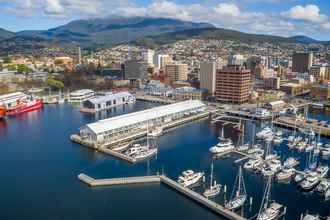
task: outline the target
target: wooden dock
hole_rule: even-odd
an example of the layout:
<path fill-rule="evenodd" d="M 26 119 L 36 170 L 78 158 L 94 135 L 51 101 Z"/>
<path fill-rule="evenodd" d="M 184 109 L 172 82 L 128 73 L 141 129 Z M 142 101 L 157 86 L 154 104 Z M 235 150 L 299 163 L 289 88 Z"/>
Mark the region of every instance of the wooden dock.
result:
<path fill-rule="evenodd" d="M 181 186 L 181 185 L 167 177 L 163 175 L 152 176 L 130 177 L 121 178 L 103 179 L 95 179 L 91 177 L 84 174 L 79 174 L 78 176 L 79 180 L 83 182 L 91 187 L 104 186 L 123 185 L 130 184 L 161 183 L 182 194 L 217 214 L 230 220 L 245 220 L 247 219 L 225 208 L 221 205 L 204 197 L 198 193 L 186 187 Z"/>
<path fill-rule="evenodd" d="M 308 128 L 313 130 L 316 134 L 319 134 L 320 132 L 320 135 L 326 137 L 330 137 L 330 127 L 319 125 L 317 121 L 315 122 L 307 123 L 309 122 L 305 119 L 297 119 L 293 117 L 280 117 L 274 121 L 274 123 L 276 126 L 283 127 L 289 129 L 295 129 L 304 130 Z"/>

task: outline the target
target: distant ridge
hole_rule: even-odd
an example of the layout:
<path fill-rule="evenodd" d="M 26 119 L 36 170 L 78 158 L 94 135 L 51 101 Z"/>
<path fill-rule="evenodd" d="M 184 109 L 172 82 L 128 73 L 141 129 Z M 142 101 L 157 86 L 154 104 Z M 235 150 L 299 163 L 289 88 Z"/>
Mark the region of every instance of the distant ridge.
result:
<path fill-rule="evenodd" d="M 61 26 L 47 30 L 28 30 L 15 33 L 0 28 L 0 53 L 7 53 L 19 51 L 24 52 L 31 52 L 32 49 L 45 47 L 53 45 L 59 46 L 78 45 L 84 48 L 93 50 L 97 49 L 110 47 L 118 44 L 130 42 L 138 45 L 154 47 L 161 45 L 191 38 L 212 39 L 235 40 L 248 43 L 255 42 L 286 43 L 301 43 L 306 44 L 315 43 L 330 44 L 330 42 L 323 42 L 315 40 L 306 36 L 296 36 L 288 38 L 284 37 L 268 35 L 249 34 L 238 31 L 219 28 L 214 27 L 212 24 L 204 23 L 198 23 L 166 18 L 136 17 L 120 17 L 115 17 L 101 18 L 86 20 L 75 20 Z"/>

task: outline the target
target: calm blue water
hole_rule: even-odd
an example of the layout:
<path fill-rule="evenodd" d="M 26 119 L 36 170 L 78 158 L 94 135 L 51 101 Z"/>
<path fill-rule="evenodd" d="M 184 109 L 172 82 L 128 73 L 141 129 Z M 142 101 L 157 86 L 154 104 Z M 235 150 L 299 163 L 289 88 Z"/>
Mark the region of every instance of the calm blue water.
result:
<path fill-rule="evenodd" d="M 211 160 L 208 151 L 209 147 L 217 143 L 217 137 L 221 129 L 206 119 L 188 124 L 167 133 L 157 141 L 160 151 L 156 159 L 147 162 L 131 165 L 124 162 L 80 146 L 69 141 L 69 135 L 78 131 L 79 127 L 85 124 L 99 119 L 152 107 L 156 104 L 138 102 L 133 105 L 117 108 L 108 113 L 104 113 L 95 117 L 79 113 L 75 108 L 69 105 L 57 106 L 46 106 L 43 110 L 26 114 L 16 118 L 10 118 L 5 121 L 0 121 L 0 165 L 0 219 L 118 219 L 122 220 L 137 219 L 219 219 L 219 217 L 179 194 L 164 186 L 156 184 L 146 185 L 112 187 L 92 189 L 83 184 L 77 179 L 77 175 L 82 172 L 98 178 L 144 175 L 163 171 L 174 180 L 184 170 L 189 169 L 200 170 L 209 173 Z M 289 208 L 285 219 L 297 219 L 302 212 L 319 213 L 324 216 L 329 214 L 330 202 L 325 202 L 317 195 L 300 193 L 295 185 L 274 183 L 272 189 L 272 198 Z M 218 182 L 228 187 L 227 195 L 222 194 L 216 201 L 221 202 L 230 196 L 238 167 L 233 163 L 236 158 L 225 158 L 214 161 L 216 178 Z M 244 209 L 245 215 L 251 216 L 259 210 L 265 180 L 260 176 L 249 172 L 244 172 L 248 194 L 253 197 L 253 205 Z M 292 154 L 284 145 L 274 148 L 286 157 Z M 237 136 L 228 126 L 225 131 L 225 135 L 237 140 Z M 250 138 L 252 124 L 248 123 L 247 128 L 246 140 Z M 296 155 L 304 159 L 305 153 Z M 201 192 L 203 186 L 195 190 Z"/>

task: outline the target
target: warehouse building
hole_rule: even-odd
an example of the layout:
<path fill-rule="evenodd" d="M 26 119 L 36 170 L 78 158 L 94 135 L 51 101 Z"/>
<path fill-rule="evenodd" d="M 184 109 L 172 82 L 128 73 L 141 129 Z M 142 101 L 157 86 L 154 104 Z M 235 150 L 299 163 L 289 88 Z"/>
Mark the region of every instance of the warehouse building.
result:
<path fill-rule="evenodd" d="M 180 102 L 168 105 L 161 106 L 145 110 L 123 115 L 119 116 L 113 117 L 83 126 L 80 130 L 80 138 L 85 142 L 98 145 L 107 144 L 123 138 L 135 133 L 147 130 L 147 127 L 164 126 L 170 123 L 195 115 L 202 113 L 207 111 L 207 107 L 201 102 L 197 100 L 187 100 L 189 101 Z"/>

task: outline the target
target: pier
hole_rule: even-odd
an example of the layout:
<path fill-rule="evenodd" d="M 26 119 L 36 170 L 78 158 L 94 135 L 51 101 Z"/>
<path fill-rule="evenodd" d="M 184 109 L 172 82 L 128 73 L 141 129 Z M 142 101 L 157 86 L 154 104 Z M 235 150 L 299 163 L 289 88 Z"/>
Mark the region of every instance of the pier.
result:
<path fill-rule="evenodd" d="M 277 126 L 286 128 L 291 129 L 297 129 L 304 130 L 307 128 L 312 129 L 315 133 L 325 137 L 330 137 L 330 127 L 328 126 L 324 126 L 320 125 L 317 121 L 309 122 L 308 121 L 308 120 L 304 118 L 284 117 L 280 117 L 274 121 L 274 124 Z"/>
<path fill-rule="evenodd" d="M 163 175 L 150 176 L 132 177 L 119 178 L 107 179 L 95 179 L 84 174 L 79 174 L 78 179 L 91 187 L 104 186 L 122 185 L 131 184 L 140 184 L 157 183 L 161 183 L 178 192 L 217 214 L 230 220 L 245 220 L 247 219 L 225 208 L 221 205 L 208 199 L 188 188 L 182 186 L 176 182 L 167 177 Z"/>
<path fill-rule="evenodd" d="M 175 103 L 175 100 L 169 99 L 159 98 L 154 96 L 142 95 L 135 95 L 136 100 L 150 102 L 164 104 L 170 104 Z"/>

